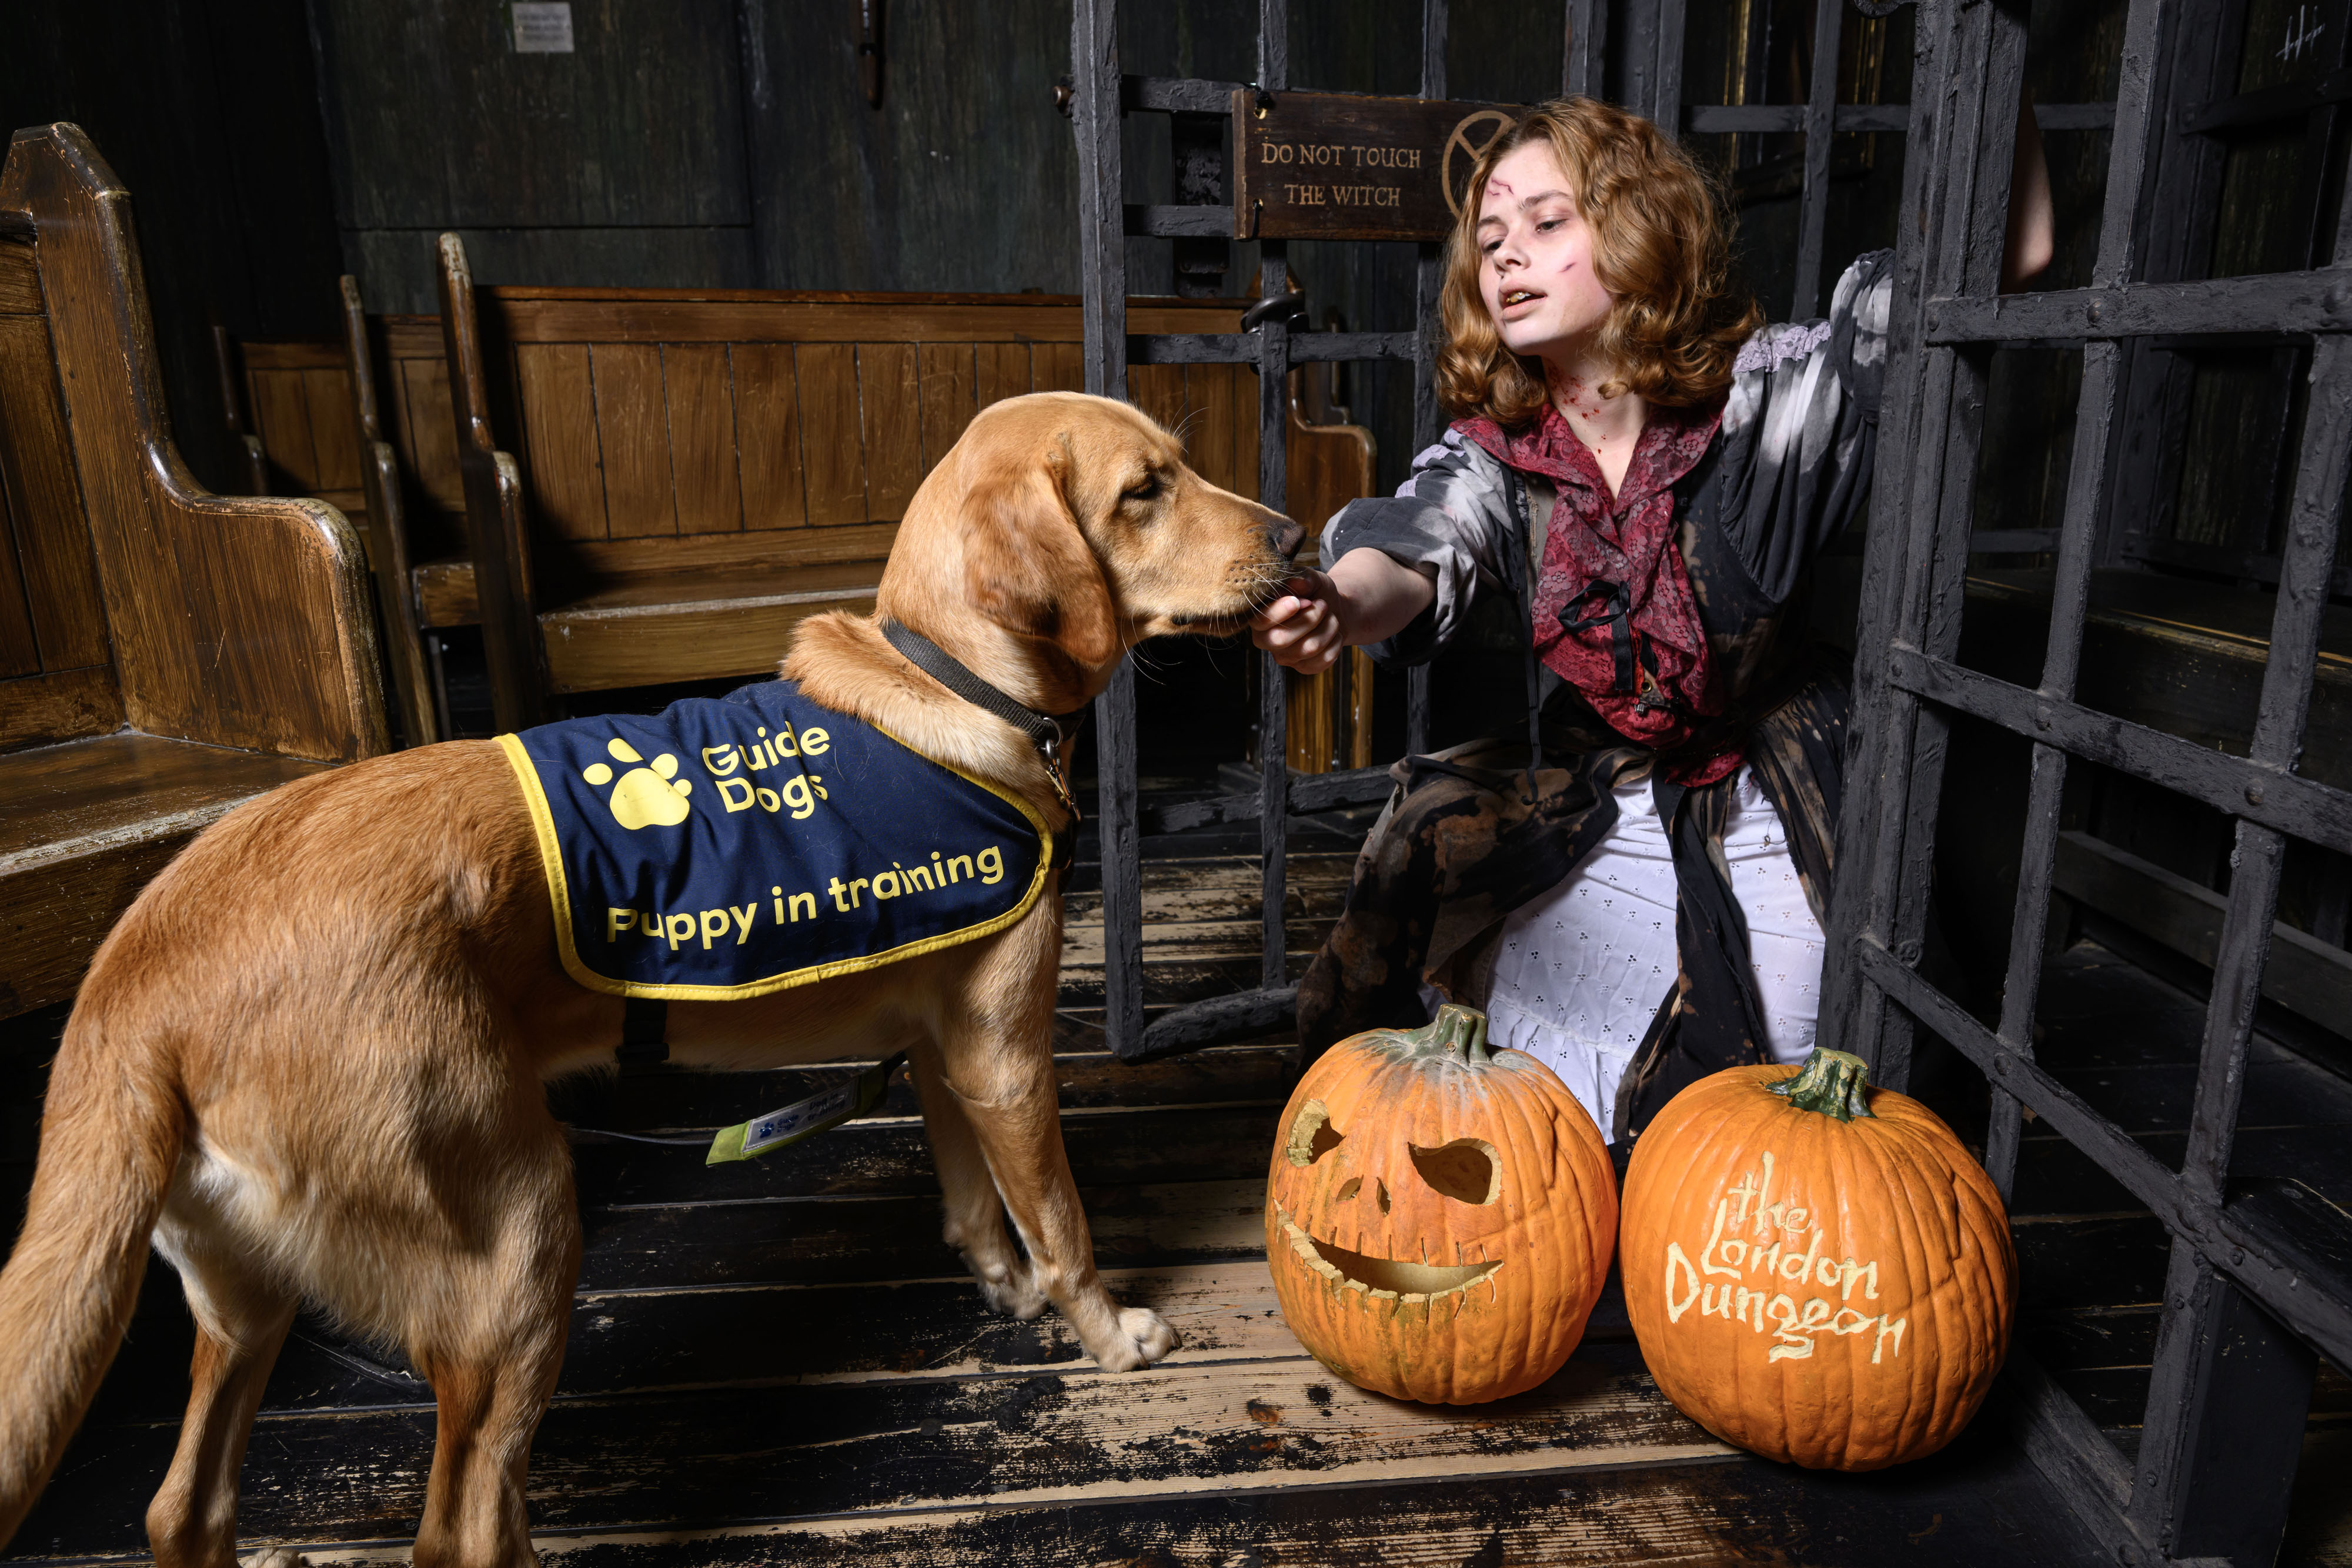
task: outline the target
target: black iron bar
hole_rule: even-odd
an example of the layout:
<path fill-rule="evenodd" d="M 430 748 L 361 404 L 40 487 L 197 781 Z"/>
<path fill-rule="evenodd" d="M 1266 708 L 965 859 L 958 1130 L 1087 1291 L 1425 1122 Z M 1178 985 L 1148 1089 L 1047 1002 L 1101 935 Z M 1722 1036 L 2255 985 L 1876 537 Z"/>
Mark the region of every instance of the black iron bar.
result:
<path fill-rule="evenodd" d="M 1217 363 L 1258 363 L 1260 340 L 1255 333 L 1134 335 L 1129 339 L 1129 362 L 1142 364 Z M 1385 333 L 1305 332 L 1290 337 L 1289 363 L 1345 362 L 1381 360 L 1414 361 L 1418 346 L 1417 335 L 1411 332 Z"/>
<path fill-rule="evenodd" d="M 1426 99 L 1444 99 L 1446 96 L 1448 27 L 1448 0 L 1423 0 L 1421 62 L 1421 96 Z"/>
<path fill-rule="evenodd" d="M 2131 341 L 2126 353 L 2121 409 L 2111 444 L 2107 517 L 2103 520 L 2102 567 L 2123 566 L 2164 546 L 2156 537 L 2169 514 L 2183 466 L 2193 364 L 2181 353 L 2193 340 L 2157 338 Z M 2166 222 L 2141 225 L 2132 278 L 2143 283 L 2174 282 L 2197 277 L 2208 269 L 2221 209 L 2220 188 L 2227 162 L 2227 146 L 2209 137 L 2160 137 L 2147 173 L 2147 211 L 2166 214 Z M 2196 51 L 2174 50 L 2163 63 L 2160 99 L 2152 99 L 2151 120 L 2159 124 L 2176 124 L 2195 109 L 2232 89 L 2237 78 L 2247 0 L 2187 0 L 2174 24 L 2177 37 L 2203 40 Z M 2201 346 L 2219 347 L 2227 340 L 2206 339 Z"/>
<path fill-rule="evenodd" d="M 2249 751 L 2252 765 L 2291 770 L 2301 750 L 2317 656 L 2319 630 L 2336 551 L 2340 507 L 2352 455 L 2352 339 L 2330 337 L 2315 352 L 2309 405 L 2256 727 Z M 2199 1197 L 2219 1202 L 2232 1146 L 2247 1051 L 2273 922 L 2284 841 L 2277 829 L 2244 820 L 2240 803 L 2228 906 L 2218 952 L 2182 1178 Z M 2269 793 L 2259 780 L 2246 785 L 2247 793 Z"/>
<path fill-rule="evenodd" d="M 1569 96 L 1603 97 L 1608 43 L 1609 0 L 1564 0 L 1563 92 Z"/>
<path fill-rule="evenodd" d="M 1141 237 L 1213 237 L 1231 240 L 1234 237 L 1231 205 L 1129 204 L 1124 208 L 1125 234 Z"/>
<path fill-rule="evenodd" d="M 2185 1236 L 2174 1236 L 2164 1295 L 2167 1307 L 2156 1346 L 2132 1511 L 2141 1539 L 2155 1542 L 2169 1562 L 2267 1563 L 2276 1561 L 2304 1439 L 2315 1371 L 2311 1352 L 2261 1310 Z"/>
<path fill-rule="evenodd" d="M 2084 1152 L 2176 1234 L 2187 1237 L 2213 1266 L 2230 1274 L 2270 1312 L 2332 1359 L 2352 1356 L 2352 1300 L 2334 1293 L 2280 1246 L 2280 1238 L 2229 1209 L 2193 1197 L 2163 1164 L 2033 1061 L 2009 1051 L 1986 1027 L 1867 936 L 1855 947 L 1861 969 L 1892 999 L 2021 1101 L 2049 1130 Z"/>
<path fill-rule="evenodd" d="M 1930 284 L 1932 223 L 1905 223 L 1898 227 L 1889 336 L 1889 365 L 1882 393 L 1878 470 L 1865 538 L 1855 644 L 1853 756 L 1876 758 L 1878 766 L 1854 768 L 1845 782 L 1835 838 L 1837 857 L 1830 904 L 1819 1040 L 1868 1056 L 1881 1082 L 1889 1065 L 1881 1048 L 1885 995 L 1859 967 L 1859 937 L 1885 932 L 1880 873 L 1891 869 L 1879 852 L 1882 824 L 1907 781 L 1916 698 L 1889 684 L 1883 653 L 1904 630 L 1903 598 L 1915 512 L 1912 502 L 1923 483 L 1918 431 L 1941 428 L 1940 401 L 1948 393 L 1948 378 L 1934 361 L 1950 350 L 1927 350 L 1919 340 L 1917 303 Z M 1951 68 L 1952 43 L 1943 14 L 1932 11 L 1919 20 L 1915 95 L 1924 107 L 1916 132 L 1906 138 L 1901 211 L 1929 215 L 1944 123 L 1939 113 Z"/>
<path fill-rule="evenodd" d="M 1269 653 L 1261 655 L 1260 750 L 1261 776 L 1259 826 L 1262 863 L 1262 987 L 1280 988 L 1286 979 L 1286 884 L 1288 798 L 1286 673 Z M 1258 500 L 1276 511 L 1287 511 L 1286 459 L 1288 416 L 1289 332 L 1287 319 L 1276 313 L 1257 328 L 1260 428 Z M 1258 87 L 1262 91 L 1279 92 L 1288 89 L 1288 0 L 1259 0 Z M 1260 298 L 1278 298 L 1290 290 L 1286 243 L 1268 241 L 1260 246 Z"/>
<path fill-rule="evenodd" d="M 1971 553 L 2053 553 L 2058 549 L 2060 530 L 2052 528 L 1973 529 L 1969 536 L 1969 548 Z"/>
<path fill-rule="evenodd" d="M 1682 130 L 1681 88 L 1687 0 L 1649 0 L 1656 15 L 1654 50 L 1651 64 L 1649 117 L 1674 137 L 1679 137 Z"/>
<path fill-rule="evenodd" d="M 2352 853 L 2352 793 L 2278 768 L 2235 758 L 2209 747 L 2068 701 L 2057 700 L 1897 643 L 1885 653 L 1885 680 L 1895 689 L 1970 716 L 2210 806 L 2340 852 Z"/>
<path fill-rule="evenodd" d="M 2043 671 L 2038 695 L 2071 701 L 2074 691 L 2108 469 L 2107 456 L 2118 401 L 2122 346 L 2102 341 L 2085 348 L 2072 461 L 2060 534 Z M 2068 754 L 2062 747 L 2034 744 L 1998 1036 L 2011 1049 L 2029 1057 L 2042 977 Z M 2142 179 L 2157 133 L 2150 96 L 2152 35 L 2128 36 L 2094 281 L 2111 286 L 2125 284 L 2140 246 Z M 1994 1086 L 1984 1164 L 2006 1202 L 2011 1195 L 2021 1124 L 2017 1101 Z M 2135 25 L 2154 26 L 2154 15 L 2144 5 L 2131 15 Z M 2000 148 L 1987 147 L 1988 162 L 2001 158 Z"/>
<path fill-rule="evenodd" d="M 1289 56 L 1287 29 L 1288 13 L 1287 0 L 1260 0 L 1258 10 L 1257 87 L 1265 91 L 1278 92 L 1287 89 Z"/>
<path fill-rule="evenodd" d="M 1344 806 L 1372 803 L 1385 799 L 1393 788 L 1386 767 L 1374 767 L 1294 778 L 1289 784 L 1290 808 L 1295 814 L 1310 814 Z M 1160 807 L 1146 813 L 1146 821 L 1155 832 L 1172 832 L 1213 823 L 1255 821 L 1260 810 L 1260 795 L 1255 790 L 1249 793 L 1209 798 Z"/>
<path fill-rule="evenodd" d="M 1811 78 L 1801 127 L 1804 134 L 1803 179 L 1799 220 L 1799 244 L 1790 319 L 1810 319 L 1817 314 L 1823 256 L 1842 26 L 1845 7 L 1832 0 L 1816 0 Z"/>
<path fill-rule="evenodd" d="M 1692 105 L 1685 110 L 1691 133 L 1786 133 L 1805 131 L 1810 123 L 1811 105 Z M 1835 132 L 1905 132 L 1908 131 L 1913 108 L 1903 104 L 1842 105 L 1832 106 L 1832 121 Z M 2114 122 L 2115 106 L 2110 101 L 2034 105 L 2035 121 L 2042 131 L 2107 130 Z"/>
<path fill-rule="evenodd" d="M 1268 989 L 1285 985 L 1286 978 L 1286 887 L 1289 771 L 1287 764 L 1287 673 L 1270 653 L 1261 654 L 1260 749 L 1261 804 L 1258 818 L 1262 862 L 1262 985 Z M 1286 513 L 1286 451 L 1290 333 L 1286 319 L 1277 312 L 1257 328 L 1260 427 L 1258 499 L 1262 505 Z M 1261 243 L 1260 297 L 1277 298 L 1289 291 L 1286 242 L 1268 241 Z"/>
<path fill-rule="evenodd" d="M 2208 135 L 2304 117 L 2325 107 L 2352 101 L 2352 68 L 2338 68 L 2314 83 L 2284 85 L 2221 99 L 2183 118 L 2179 129 L 2186 135 Z"/>
<path fill-rule="evenodd" d="M 2303 334 L 2352 331 L 2352 267 L 2333 266 L 2310 271 L 2168 283 L 2146 283 L 1977 298 L 1933 298 L 1927 306 L 1927 340 L 1935 344 L 1996 343 L 2008 340 L 2089 341 L 2162 335 L 2178 338 L 2225 333 Z"/>
<path fill-rule="evenodd" d="M 1948 83 L 1939 89 L 1948 109 L 1923 195 L 1931 227 L 1922 281 L 1929 296 L 1989 294 L 1995 284 L 2004 213 L 1987 214 L 1990 181 L 2005 206 L 2008 161 L 1982 153 L 1989 138 L 2006 138 L 2021 68 L 2022 22 L 1989 5 L 1947 11 Z M 1947 655 L 1957 647 L 1985 367 L 1980 360 L 1939 347 L 1927 351 L 1919 423 L 1913 432 L 1902 577 L 1880 590 L 1897 598 L 1890 639 Z M 1946 714 L 1890 688 L 1885 706 L 1890 747 L 1884 759 L 1875 821 L 1869 831 L 1870 879 L 1864 893 L 1864 927 L 1913 963 L 1922 950 L 1948 727 Z M 1868 989 L 1863 993 L 1859 1044 L 1878 1081 L 1899 1088 L 1908 1082 L 1912 1037 L 1908 1017 L 1887 1012 Z M 1982 249 L 1988 230 L 1992 235 L 1990 257 Z"/>
<path fill-rule="evenodd" d="M 1074 0 L 1072 37 L 1073 80 L 1072 115 L 1079 159 L 1079 245 L 1083 275 L 1083 360 L 1086 390 L 1097 395 L 1123 399 L 1127 396 L 1125 246 L 1116 0 Z M 1132 661 L 1123 661 L 1095 706 L 1098 786 L 1096 826 L 1102 881 L 1104 942 L 1104 1027 L 1106 1044 L 1115 1052 L 1132 1050 L 1142 1032 L 1140 850 L 1137 819 L 1138 779 L 1134 681 Z"/>
<path fill-rule="evenodd" d="M 1436 366 L 1445 340 L 1440 308 L 1445 251 L 1444 243 L 1423 243 L 1417 247 L 1414 294 L 1415 307 L 1412 440 L 1416 455 L 1436 443 L 1444 425 L 1436 391 Z M 1406 673 L 1406 753 L 1423 754 L 1429 747 L 1430 669 L 1426 663 L 1411 666 Z M 1426 99 L 1444 99 L 1448 92 L 1447 61 L 1441 39 L 1434 47 L 1425 31 L 1420 93 Z M 1444 26 L 1444 0 L 1425 0 L 1424 26 Z M 1606 10 L 1606 0 L 1583 0 L 1587 9 Z M 1567 0 L 1567 10 L 1573 16 L 1580 0 Z M 1573 31 L 1566 43 L 1573 50 Z"/>
<path fill-rule="evenodd" d="M 1234 92 L 1244 89 L 1248 84 L 1194 78 L 1170 78 L 1128 76 L 1122 80 L 1122 97 L 1127 109 L 1150 111 L 1229 114 Z"/>
<path fill-rule="evenodd" d="M 2015 1438 L 2028 1459 L 2079 1518 L 2129 1529 L 2123 1521 L 2131 1484 L 2131 1467 L 2117 1448 L 2021 1344 L 2011 1343 L 1996 1388 L 2011 1401 Z"/>

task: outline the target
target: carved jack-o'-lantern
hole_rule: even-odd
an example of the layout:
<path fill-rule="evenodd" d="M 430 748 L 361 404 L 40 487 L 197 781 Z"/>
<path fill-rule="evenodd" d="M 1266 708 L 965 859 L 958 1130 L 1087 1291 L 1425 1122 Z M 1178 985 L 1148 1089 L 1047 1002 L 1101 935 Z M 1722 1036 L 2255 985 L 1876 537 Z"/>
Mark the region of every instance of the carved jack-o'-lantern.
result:
<path fill-rule="evenodd" d="M 1916 1100 L 1867 1084 L 1860 1057 L 1818 1048 L 1802 1068 L 1737 1067 L 1692 1083 L 1665 1106 L 1635 1145 L 1624 1189 L 1622 1269 L 1628 1314 L 1652 1375 L 1676 1406 L 1717 1436 L 1764 1456 L 1812 1468 L 1865 1470 L 1932 1454 L 1959 1432 L 1980 1405 L 2005 1354 L 2015 1310 L 2016 1264 L 2004 1208 L 1989 1177 L 1940 1119 Z"/>
<path fill-rule="evenodd" d="M 1337 1044 L 1308 1071 L 1288 1102 L 1270 1169 L 1266 1218 L 1268 1259 L 1286 1321 L 1303 1344 L 1328 1366 L 1360 1387 L 1427 1402 L 1474 1404 L 1523 1391 L 1553 1375 L 1574 1349 L 1602 1285 L 1614 1245 L 1617 1206 L 1613 1171 L 1593 1121 L 1557 1076 L 1530 1055 L 1487 1050 L 1483 1015 L 1449 1003 L 1430 1026 L 1412 1031 L 1372 1030 Z"/>

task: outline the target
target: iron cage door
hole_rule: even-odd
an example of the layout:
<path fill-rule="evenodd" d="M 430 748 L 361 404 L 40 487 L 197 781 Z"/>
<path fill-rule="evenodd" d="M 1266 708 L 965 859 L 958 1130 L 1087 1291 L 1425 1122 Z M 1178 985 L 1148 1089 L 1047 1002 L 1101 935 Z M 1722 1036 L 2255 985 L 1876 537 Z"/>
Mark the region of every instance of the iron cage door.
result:
<path fill-rule="evenodd" d="M 1841 819 L 1822 1039 L 1865 1055 L 1879 1084 L 1906 1085 L 1915 1029 L 1924 1025 L 1985 1074 L 1992 1104 L 1985 1163 L 2006 1197 L 2015 1173 L 2023 1111 L 2074 1145 L 2154 1212 L 2169 1229 L 2172 1251 L 2142 1446 L 2133 1463 L 2014 1348 L 2009 1375 L 2039 1463 L 2127 1563 L 2196 1559 L 2269 1563 L 2283 1531 L 2316 1352 L 2352 1366 L 2352 1240 L 2322 1208 L 2228 1185 L 2232 1138 L 2287 838 L 2352 852 L 2352 796 L 2297 774 L 2352 442 L 2352 208 L 2340 214 L 2331 264 L 2311 271 L 2168 284 L 2135 281 L 2155 225 L 2183 218 L 2157 209 L 2165 138 L 2186 134 L 2168 84 L 2205 63 L 2213 0 L 2131 0 L 2097 254 L 2090 287 L 1997 296 L 2027 23 L 2026 0 L 1921 0 L 1912 135 L 1855 669 L 1855 746 Z M 2133 342 L 2237 334 L 2313 343 L 2311 381 L 2262 697 L 2249 756 L 2237 757 L 2093 710 L 2074 695 L 2100 517 L 2114 486 L 2121 371 Z M 2079 758 L 2192 799 L 2235 819 L 2231 879 L 2183 1166 L 2177 1175 L 2034 1062 L 2034 1022 L 2065 771 Z M 2082 386 L 2042 683 L 2032 690 L 1972 671 L 1956 659 L 1989 366 L 1996 345 L 2021 340 L 2083 344 Z M 1944 763 L 1954 715 L 1995 725 L 2032 743 L 2032 770 L 2003 1000 L 1990 1029 L 1920 974 Z"/>

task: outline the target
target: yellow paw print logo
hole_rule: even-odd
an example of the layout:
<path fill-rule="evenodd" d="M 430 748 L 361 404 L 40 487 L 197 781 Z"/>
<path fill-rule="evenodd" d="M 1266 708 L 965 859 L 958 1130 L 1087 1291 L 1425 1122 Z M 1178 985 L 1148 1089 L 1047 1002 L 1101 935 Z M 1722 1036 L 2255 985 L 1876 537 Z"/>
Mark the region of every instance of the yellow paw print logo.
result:
<path fill-rule="evenodd" d="M 638 766 L 621 775 L 608 802 L 614 819 L 624 829 L 633 831 L 650 825 L 674 825 L 685 821 L 690 813 L 691 780 L 673 781 L 678 767 L 676 758 L 663 753 L 648 767 Z M 625 741 L 615 737 L 608 742 L 607 751 L 616 761 L 631 764 L 642 764 L 644 758 Z M 583 779 L 599 788 L 614 780 L 614 770 L 600 760 L 583 769 Z"/>

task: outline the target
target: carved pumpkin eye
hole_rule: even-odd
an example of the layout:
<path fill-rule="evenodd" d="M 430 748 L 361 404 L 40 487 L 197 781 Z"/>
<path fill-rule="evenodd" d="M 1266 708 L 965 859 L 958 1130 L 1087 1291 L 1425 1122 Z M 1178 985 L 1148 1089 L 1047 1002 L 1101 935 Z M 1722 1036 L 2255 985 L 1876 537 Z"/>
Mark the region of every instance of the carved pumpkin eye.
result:
<path fill-rule="evenodd" d="M 1415 1169 L 1429 1186 L 1445 1197 L 1476 1207 L 1496 1202 L 1500 1191 L 1499 1166 L 1493 1146 L 1482 1139 L 1462 1138 L 1432 1149 L 1407 1145 Z"/>
<path fill-rule="evenodd" d="M 1314 1164 L 1344 1141 L 1344 1134 L 1331 1124 L 1328 1108 L 1320 1100 L 1310 1100 L 1302 1109 L 1292 1128 L 1286 1143 L 1286 1155 L 1293 1166 L 1306 1166 Z"/>

